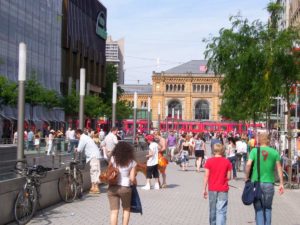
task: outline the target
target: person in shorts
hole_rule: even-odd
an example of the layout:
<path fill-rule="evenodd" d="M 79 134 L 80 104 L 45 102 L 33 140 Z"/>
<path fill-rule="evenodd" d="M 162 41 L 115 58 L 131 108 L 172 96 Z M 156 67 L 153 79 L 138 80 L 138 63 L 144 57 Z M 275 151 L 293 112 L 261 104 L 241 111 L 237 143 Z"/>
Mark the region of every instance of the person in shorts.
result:
<path fill-rule="evenodd" d="M 158 145 L 155 141 L 154 143 L 154 136 L 152 135 L 147 135 L 145 138 L 149 145 L 149 153 L 146 155 L 147 159 L 147 163 L 146 176 L 147 180 L 146 181 L 146 185 L 141 189 L 146 190 L 150 190 L 151 188 L 150 182 L 153 177 L 155 180 L 154 190 L 155 189 L 160 189 L 159 182 L 158 162 Z"/>
<path fill-rule="evenodd" d="M 134 150 L 133 146 L 126 142 L 118 142 L 115 147 L 110 160 L 110 163 L 119 170 L 118 181 L 117 185 L 109 185 L 107 192 L 110 206 L 110 225 L 118 225 L 118 216 L 120 208 L 120 202 L 122 203 L 123 213 L 123 218 L 122 225 L 129 225 L 131 202 L 132 190 L 130 186 L 132 185 L 136 185 L 136 167 L 137 163 L 136 163 L 134 154 Z"/>
<path fill-rule="evenodd" d="M 202 133 L 200 133 L 196 136 L 195 143 L 195 149 L 196 165 L 196 171 L 199 172 L 200 172 L 200 168 L 202 168 L 202 163 L 204 159 L 205 151 L 206 148 L 204 140 Z"/>

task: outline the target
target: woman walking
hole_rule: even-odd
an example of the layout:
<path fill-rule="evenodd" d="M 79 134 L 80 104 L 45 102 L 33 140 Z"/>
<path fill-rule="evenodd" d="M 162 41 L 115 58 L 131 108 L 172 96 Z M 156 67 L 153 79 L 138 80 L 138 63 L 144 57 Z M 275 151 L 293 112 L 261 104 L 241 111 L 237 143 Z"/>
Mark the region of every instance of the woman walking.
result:
<path fill-rule="evenodd" d="M 204 157 L 205 153 L 205 149 L 206 149 L 204 140 L 203 135 L 204 134 L 200 133 L 196 136 L 195 143 L 195 149 L 196 165 L 196 171 L 199 172 L 200 172 L 200 168 L 202 168 L 202 164 Z"/>
<path fill-rule="evenodd" d="M 120 207 L 120 199 L 122 203 L 123 213 L 122 225 L 128 225 L 130 217 L 131 199 L 132 191 L 130 186 L 136 183 L 136 166 L 137 164 L 135 160 L 133 147 L 129 143 L 123 142 L 119 142 L 115 147 L 111 157 L 110 162 L 113 166 L 119 169 L 118 181 L 118 185 L 110 185 L 107 192 L 110 206 L 111 213 L 110 220 L 112 225 L 117 225 L 118 221 L 118 215 Z"/>
<path fill-rule="evenodd" d="M 233 179 L 236 179 L 237 178 L 236 165 L 235 167 L 236 163 L 236 150 L 235 141 L 233 137 L 229 137 L 228 140 L 228 144 L 226 150 L 226 154 L 229 161 L 230 161 L 232 165 L 233 175 Z"/>

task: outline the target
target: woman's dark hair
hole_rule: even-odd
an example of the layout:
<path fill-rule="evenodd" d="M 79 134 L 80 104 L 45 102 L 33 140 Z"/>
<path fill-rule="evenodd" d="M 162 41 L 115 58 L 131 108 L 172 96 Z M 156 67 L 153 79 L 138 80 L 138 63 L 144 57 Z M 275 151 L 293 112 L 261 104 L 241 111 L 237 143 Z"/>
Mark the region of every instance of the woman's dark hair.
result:
<path fill-rule="evenodd" d="M 116 164 L 121 167 L 126 167 L 132 160 L 136 160 L 135 159 L 134 149 L 132 145 L 128 143 L 123 141 L 119 141 L 117 145 L 115 147 L 112 153 L 112 156 L 114 156 Z"/>

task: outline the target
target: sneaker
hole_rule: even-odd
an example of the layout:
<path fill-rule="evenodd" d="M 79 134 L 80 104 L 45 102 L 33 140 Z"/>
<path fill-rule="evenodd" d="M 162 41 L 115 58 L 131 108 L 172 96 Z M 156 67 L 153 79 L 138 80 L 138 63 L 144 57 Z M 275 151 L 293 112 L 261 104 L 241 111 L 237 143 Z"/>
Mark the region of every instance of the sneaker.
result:
<path fill-rule="evenodd" d="M 154 186 L 154 188 L 155 190 L 159 190 L 160 188 L 158 183 L 157 182 Z"/>
<path fill-rule="evenodd" d="M 148 185 L 146 185 L 140 188 L 143 190 L 150 190 L 150 186 Z"/>

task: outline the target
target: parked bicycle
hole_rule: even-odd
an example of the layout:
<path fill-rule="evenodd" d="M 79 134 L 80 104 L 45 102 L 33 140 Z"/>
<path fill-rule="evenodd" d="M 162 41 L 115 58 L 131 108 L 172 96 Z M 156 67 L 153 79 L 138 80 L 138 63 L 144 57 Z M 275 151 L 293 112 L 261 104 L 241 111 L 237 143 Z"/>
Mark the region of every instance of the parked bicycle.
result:
<path fill-rule="evenodd" d="M 81 171 L 79 167 L 80 167 L 80 162 L 75 160 L 75 161 L 70 162 L 70 165 L 66 167 L 65 171 L 64 176 L 61 177 L 58 182 L 58 191 L 60 196 L 62 200 L 68 203 L 73 202 L 77 196 L 80 200 L 81 199 L 83 195 L 83 176 Z"/>
<path fill-rule="evenodd" d="M 15 167 L 15 172 L 21 175 L 26 177 L 26 181 L 22 189 L 18 194 L 17 198 L 14 205 L 14 217 L 18 224 L 22 225 L 28 223 L 34 215 L 37 209 L 40 205 L 39 202 L 40 194 L 41 178 L 45 177 L 47 173 L 48 169 L 47 169 L 40 165 L 35 165 L 32 167 L 27 167 L 27 162 L 23 160 L 18 160 Z M 19 168 L 20 164 L 23 164 L 22 168 Z"/>

